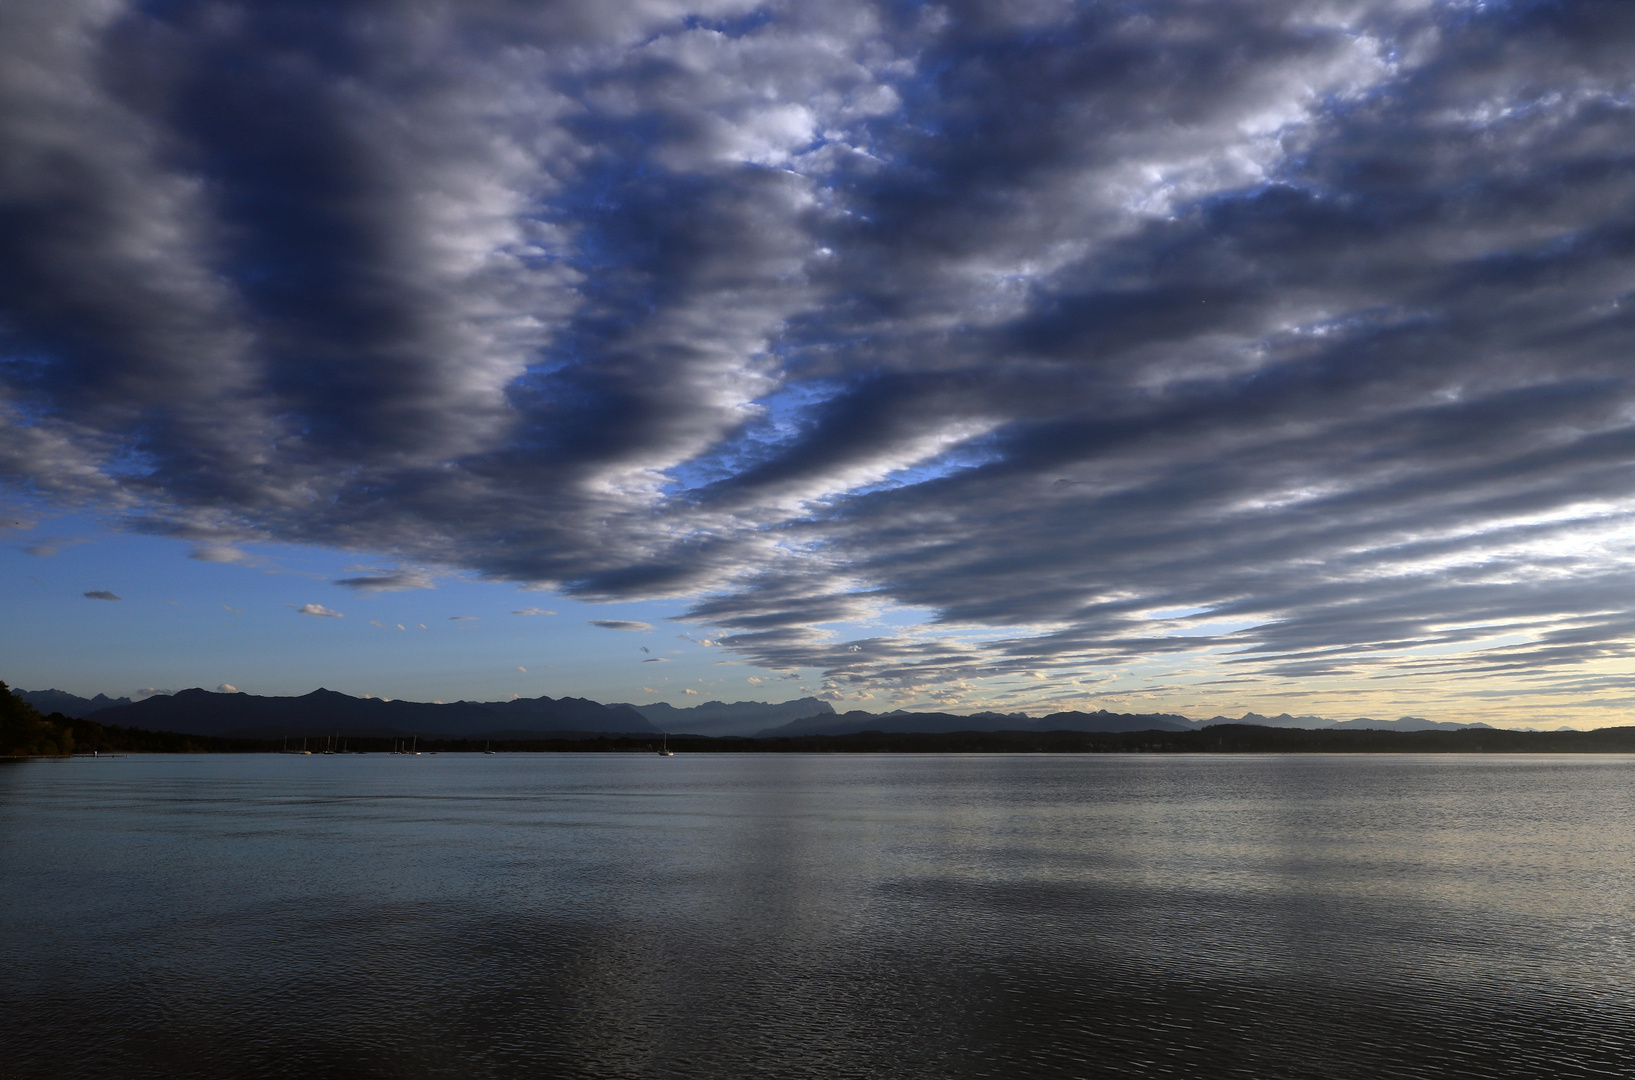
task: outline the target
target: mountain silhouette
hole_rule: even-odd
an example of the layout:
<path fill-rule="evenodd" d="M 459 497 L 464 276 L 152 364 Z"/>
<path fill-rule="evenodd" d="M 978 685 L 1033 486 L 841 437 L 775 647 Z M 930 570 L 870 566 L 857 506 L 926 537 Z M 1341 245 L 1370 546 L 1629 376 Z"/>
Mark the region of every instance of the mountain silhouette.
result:
<path fill-rule="evenodd" d="M 649 734 L 658 732 L 643 716 L 626 706 L 611 707 L 586 699 L 544 697 L 497 702 L 430 703 L 355 697 L 322 688 L 300 697 L 269 697 L 192 689 L 95 711 L 89 718 L 100 724 L 200 735 L 266 738 L 336 734 L 347 736 L 437 736 L 457 738 L 512 737 L 520 734 L 603 733 Z"/>

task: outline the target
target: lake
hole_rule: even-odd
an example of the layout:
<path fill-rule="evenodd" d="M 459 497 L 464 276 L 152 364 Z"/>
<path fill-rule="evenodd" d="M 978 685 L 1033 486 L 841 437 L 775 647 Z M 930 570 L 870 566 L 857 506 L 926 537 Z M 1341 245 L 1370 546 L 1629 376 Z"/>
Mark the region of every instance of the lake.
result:
<path fill-rule="evenodd" d="M 1635 1036 L 1635 761 L 1623 756 L 796 755 L 370 755 L 363 756 L 203 755 L 33 761 L 0 769 L 0 1078 L 79 1077 L 1255 1077 L 1628 1077 Z"/>

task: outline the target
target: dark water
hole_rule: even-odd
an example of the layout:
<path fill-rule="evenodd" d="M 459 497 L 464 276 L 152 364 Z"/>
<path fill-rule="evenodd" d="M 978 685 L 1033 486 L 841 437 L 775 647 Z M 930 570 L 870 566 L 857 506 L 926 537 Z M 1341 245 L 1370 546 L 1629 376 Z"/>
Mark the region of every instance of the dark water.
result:
<path fill-rule="evenodd" d="M 0 1077 L 43 1077 L 1558 1077 L 1635 1076 L 1635 760 L 1619 757 L 1434 757 L 373 755 L 136 757 L 0 767 Z"/>

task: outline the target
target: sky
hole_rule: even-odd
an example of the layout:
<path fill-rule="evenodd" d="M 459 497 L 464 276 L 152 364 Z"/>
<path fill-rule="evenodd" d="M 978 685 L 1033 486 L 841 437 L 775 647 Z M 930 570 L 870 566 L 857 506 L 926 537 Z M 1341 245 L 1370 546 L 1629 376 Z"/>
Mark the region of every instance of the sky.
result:
<path fill-rule="evenodd" d="M 1635 699 L 1635 3 L 1376 0 L 899 3 L 724 0 L 27 1 L 0 6 L 0 604 L 0 678 L 20 687 L 118 695 L 217 685 L 276 695 L 329 689 L 429 701 L 571 694 L 610 702 L 825 698 L 839 707 L 1419 716 L 1502 725 L 1620 724 Z"/>

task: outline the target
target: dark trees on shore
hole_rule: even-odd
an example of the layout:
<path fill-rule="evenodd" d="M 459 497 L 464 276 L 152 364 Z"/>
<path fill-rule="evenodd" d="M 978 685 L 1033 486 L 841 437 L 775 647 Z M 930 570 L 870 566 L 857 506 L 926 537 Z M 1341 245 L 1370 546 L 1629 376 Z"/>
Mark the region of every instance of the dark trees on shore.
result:
<path fill-rule="evenodd" d="M 65 756 L 74 753 L 75 740 L 70 720 L 59 713 L 43 718 L 34 707 L 11 691 L 4 682 L 0 682 L 0 756 Z"/>

